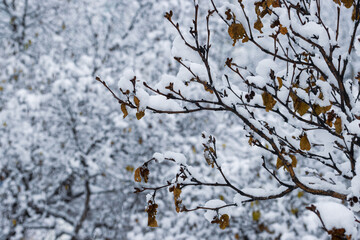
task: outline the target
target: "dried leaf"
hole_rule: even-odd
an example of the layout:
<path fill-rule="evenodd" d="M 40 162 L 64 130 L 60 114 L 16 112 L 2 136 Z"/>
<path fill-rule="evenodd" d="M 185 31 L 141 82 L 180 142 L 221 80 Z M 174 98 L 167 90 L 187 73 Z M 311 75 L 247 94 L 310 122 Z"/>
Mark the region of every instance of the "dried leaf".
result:
<path fill-rule="evenodd" d="M 136 182 L 141 182 L 140 169 L 142 168 L 140 167 L 135 170 L 134 178 Z"/>
<path fill-rule="evenodd" d="M 341 1 L 344 5 L 346 8 L 351 8 L 353 4 L 354 1 L 352 0 L 341 0 Z"/>
<path fill-rule="evenodd" d="M 140 170 L 140 174 L 142 178 L 143 178 L 145 183 L 149 182 L 148 181 L 148 177 L 150 173 L 148 169 L 148 168 L 141 167 Z"/>
<path fill-rule="evenodd" d="M 261 33 L 263 33 L 261 29 L 263 28 L 263 24 L 260 19 L 259 17 L 256 22 L 254 24 L 254 28 L 256 29 Z"/>
<path fill-rule="evenodd" d="M 280 90 L 283 85 L 283 82 L 281 77 L 277 77 L 277 79 L 279 84 L 279 88 Z"/>
<path fill-rule="evenodd" d="M 335 126 L 335 130 L 337 134 L 340 134 L 342 131 L 342 122 L 340 117 L 337 117 L 334 124 Z"/>
<path fill-rule="evenodd" d="M 349 239 L 351 239 L 351 237 L 349 237 L 346 235 L 345 234 L 345 229 L 343 228 L 337 229 L 334 227 L 333 229 L 329 230 L 328 229 L 329 236 L 330 234 L 332 238 L 330 239 L 334 240 Z"/>
<path fill-rule="evenodd" d="M 321 113 L 325 113 L 331 109 L 331 105 L 323 107 L 320 106 L 316 104 L 313 106 L 314 111 L 316 115 L 320 115 Z"/>
<path fill-rule="evenodd" d="M 275 8 L 280 7 L 280 1 L 278 0 L 273 0 L 272 2 L 272 6 Z"/>
<path fill-rule="evenodd" d="M 278 156 L 276 164 L 276 168 L 279 169 L 283 166 L 284 166 L 283 162 Z"/>
<path fill-rule="evenodd" d="M 139 108 L 140 101 L 135 95 L 134 97 L 134 101 L 135 105 Z"/>
<path fill-rule="evenodd" d="M 252 213 L 252 217 L 254 221 L 259 221 L 259 220 L 261 216 L 261 213 L 258 209 L 257 211 L 253 211 Z"/>
<path fill-rule="evenodd" d="M 292 214 L 297 215 L 298 213 L 298 208 L 291 208 L 291 212 Z"/>
<path fill-rule="evenodd" d="M 282 26 L 281 23 L 279 29 L 281 34 L 284 35 L 286 35 L 288 32 L 287 28 Z"/>
<path fill-rule="evenodd" d="M 310 106 L 299 98 L 292 92 L 290 94 L 291 99 L 292 97 L 293 103 L 294 111 L 299 113 L 302 117 L 307 112 L 310 107 Z"/>
<path fill-rule="evenodd" d="M 135 171 L 134 170 L 134 167 L 130 165 L 127 165 L 126 167 L 126 171 L 131 172 Z"/>
<path fill-rule="evenodd" d="M 173 192 L 174 196 L 174 200 L 176 211 L 178 214 L 180 211 L 180 209 L 182 201 L 180 198 L 181 191 L 180 186 L 178 183 L 177 185 L 169 188 L 169 191 L 172 192 Z"/>
<path fill-rule="evenodd" d="M 306 134 L 304 134 L 300 139 L 300 149 L 303 150 L 309 151 L 311 148 L 311 146 Z"/>
<path fill-rule="evenodd" d="M 301 115 L 299 116 L 303 116 L 306 112 L 307 114 L 307 112 L 310 107 L 309 105 L 299 99 L 298 100 L 298 101 L 296 105 L 296 111 Z"/>
<path fill-rule="evenodd" d="M 223 214 L 220 218 L 220 223 L 219 225 L 220 229 L 224 230 L 225 229 L 229 226 L 229 216 L 227 214 Z"/>
<path fill-rule="evenodd" d="M 146 211 L 148 214 L 148 226 L 151 227 L 158 227 L 157 221 L 156 220 L 156 216 L 158 205 L 154 203 L 153 205 L 152 201 L 149 201 L 148 206 L 146 210 Z"/>
<path fill-rule="evenodd" d="M 297 160 L 295 156 L 293 155 L 289 155 L 292 160 L 292 163 L 291 164 L 294 169 L 297 165 Z"/>
<path fill-rule="evenodd" d="M 127 112 L 126 106 L 123 102 L 121 105 L 121 110 L 123 113 L 124 114 L 123 117 L 124 119 L 128 114 L 128 110 Z"/>
<path fill-rule="evenodd" d="M 266 92 L 263 92 L 262 95 L 263 103 L 265 107 L 266 112 L 268 112 L 275 106 L 276 102 L 270 93 Z"/>
<path fill-rule="evenodd" d="M 234 46 L 237 40 L 244 38 L 246 35 L 245 29 L 244 28 L 242 24 L 237 23 L 233 23 L 229 26 L 228 31 L 228 33 L 231 38 L 232 39 L 234 40 L 233 45 Z"/>
<path fill-rule="evenodd" d="M 297 195 L 298 199 L 299 198 L 303 197 L 304 193 L 303 191 L 299 191 Z"/>
<path fill-rule="evenodd" d="M 233 16 L 232 17 L 231 10 L 232 9 L 228 9 L 225 13 L 226 17 L 226 20 L 231 20 Z"/>
<path fill-rule="evenodd" d="M 140 111 L 136 113 L 136 116 L 139 121 L 145 114 L 145 111 Z"/>

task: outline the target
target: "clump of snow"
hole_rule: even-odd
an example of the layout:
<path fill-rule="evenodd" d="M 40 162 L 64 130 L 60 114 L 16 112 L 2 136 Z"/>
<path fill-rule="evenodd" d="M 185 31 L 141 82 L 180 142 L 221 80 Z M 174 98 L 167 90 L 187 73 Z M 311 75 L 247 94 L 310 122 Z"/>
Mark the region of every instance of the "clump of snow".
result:
<path fill-rule="evenodd" d="M 278 66 L 276 62 L 271 59 L 262 59 L 258 64 L 256 68 L 256 73 L 261 76 L 266 77 L 268 77 L 272 69 L 275 72 L 277 72 L 278 68 Z"/>
<path fill-rule="evenodd" d="M 183 40 L 180 36 L 177 36 L 173 42 L 173 46 L 171 51 L 173 56 L 175 57 L 179 57 L 185 60 L 188 60 L 192 62 L 200 63 L 201 61 L 201 59 L 198 53 L 187 46 L 185 44 Z M 184 34 L 184 37 L 188 40 L 187 38 L 191 39 L 191 38 L 186 36 L 189 34 Z M 192 41 L 187 41 L 190 42 Z"/>
<path fill-rule="evenodd" d="M 144 103 L 148 106 L 154 109 L 156 109 L 162 111 L 181 111 L 183 110 L 179 104 L 174 100 L 168 99 L 164 96 L 160 95 L 156 95 L 154 96 L 150 96 L 148 99 L 148 103 Z"/>
<path fill-rule="evenodd" d="M 320 215 L 323 221 L 325 226 L 328 230 L 337 229 L 345 229 L 345 234 L 348 235 L 356 236 L 357 232 L 355 218 L 353 212 L 343 205 L 338 203 L 332 202 L 321 202 L 315 204 L 316 208 L 320 213 Z"/>
<path fill-rule="evenodd" d="M 204 207 L 209 208 L 216 208 L 221 207 L 226 205 L 227 204 L 223 201 L 218 199 L 214 199 L 212 200 L 208 200 L 210 201 L 206 202 Z M 217 216 L 217 212 L 213 210 L 207 210 L 204 215 L 206 219 L 210 222 L 214 220 L 215 219 L 213 218 Z M 231 218 L 229 206 L 218 210 L 218 214 L 221 215 L 227 214 Z"/>
<path fill-rule="evenodd" d="M 146 202 L 150 202 L 148 201 L 152 200 L 153 196 L 152 194 L 148 193 L 146 196 Z"/>
<path fill-rule="evenodd" d="M 149 102 L 150 95 L 149 97 L 149 95 L 144 89 L 140 88 L 138 90 L 137 88 L 136 96 L 139 100 L 139 110 L 145 110 Z"/>
<path fill-rule="evenodd" d="M 242 202 L 245 201 L 251 199 L 247 197 L 239 194 L 238 192 L 234 197 L 233 199 L 234 203 L 235 203 L 239 206 L 240 206 L 244 203 Z"/>
<path fill-rule="evenodd" d="M 153 158 L 154 158 L 160 163 L 164 161 L 165 159 L 164 155 L 160 153 L 155 153 L 153 154 Z"/>
<path fill-rule="evenodd" d="M 119 82 L 118 80 L 118 85 L 119 89 L 120 89 L 125 92 L 128 90 L 131 91 L 133 91 L 133 85 L 131 81 L 135 76 L 135 74 L 132 69 L 128 68 L 126 69 L 125 69 L 122 76 L 121 75 Z"/>
<path fill-rule="evenodd" d="M 248 76 L 247 79 L 251 85 L 252 83 L 261 88 L 264 88 L 262 87 L 266 86 L 266 82 L 265 78 L 264 78 L 261 76 Z"/>
<path fill-rule="evenodd" d="M 176 163 L 185 165 L 187 161 L 185 156 L 184 155 L 180 153 L 172 152 L 168 151 L 163 154 L 164 158 L 173 159 L 177 162 Z"/>

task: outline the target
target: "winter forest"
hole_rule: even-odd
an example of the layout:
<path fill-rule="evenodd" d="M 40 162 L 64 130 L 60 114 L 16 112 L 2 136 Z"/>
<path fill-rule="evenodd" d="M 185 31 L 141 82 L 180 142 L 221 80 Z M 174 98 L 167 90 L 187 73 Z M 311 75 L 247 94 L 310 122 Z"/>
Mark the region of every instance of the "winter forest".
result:
<path fill-rule="evenodd" d="M 147 239 L 186 240 L 209 239 L 239 240 L 276 239 L 281 240 L 360 239 L 360 0 L 67 0 L 0 0 L 0 240 L 98 240 Z"/>

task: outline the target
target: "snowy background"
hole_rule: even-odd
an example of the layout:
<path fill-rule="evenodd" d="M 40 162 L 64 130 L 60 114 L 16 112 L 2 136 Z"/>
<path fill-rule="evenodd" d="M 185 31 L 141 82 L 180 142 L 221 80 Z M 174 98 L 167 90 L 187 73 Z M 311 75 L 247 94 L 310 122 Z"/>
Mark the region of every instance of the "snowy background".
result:
<path fill-rule="evenodd" d="M 217 153 L 224 172 L 234 184 L 243 190 L 254 195 L 280 191 L 275 181 L 262 166 L 263 158 L 272 163 L 271 167 L 275 169 L 276 159 L 265 151 L 249 144 L 249 136 L 242 122 L 230 113 L 207 111 L 176 115 L 156 114 L 147 110 L 143 119 L 137 120 L 134 110 L 128 109 L 129 115 L 123 119 L 124 112 L 108 90 L 94 78 L 99 77 L 117 94 L 133 87 L 128 80 L 134 77 L 160 89 L 173 82 L 175 89 L 184 83 L 177 80 L 192 77 L 173 57 L 182 57 L 201 78 L 207 79 L 205 67 L 198 63 L 199 57 L 185 47 L 175 28 L 164 17 L 165 12 L 174 11 L 173 21 L 180 23 L 186 38 L 192 38 L 188 33 L 194 14 L 194 2 L 190 0 L 110 0 L 106 1 L 78 0 L 5 0 L 0 2 L 0 239 L 63 239 L 271 239 L 329 239 L 317 216 L 305 208 L 313 203 L 322 214 L 327 228 L 343 228 L 356 239 L 359 235 L 354 219 L 355 208 L 351 210 L 330 197 L 316 197 L 297 189 L 280 199 L 242 203 L 247 200 L 230 189 L 205 186 L 183 189 L 181 193 L 182 204 L 189 209 L 199 206 L 214 207 L 236 203 L 232 207 L 220 210 L 219 214 L 230 214 L 229 226 L 224 230 L 211 222 L 216 212 L 203 210 L 176 213 L 173 194 L 166 189 L 156 192 L 158 228 L 148 227 L 147 202 L 151 197 L 145 192 L 134 194 L 134 188 L 142 185 L 134 181 L 134 170 L 153 157 L 161 163 L 150 165 L 149 183 L 153 186 L 166 183 L 179 169 L 160 158 L 174 158 L 180 163 L 189 165 L 193 174 L 202 181 L 221 182 L 223 177 L 207 164 L 204 157 L 202 132 L 216 137 Z M 281 68 L 251 45 L 234 45 L 228 34 L 228 27 L 217 15 L 210 20 L 212 33 L 210 63 L 217 82 L 224 82 L 224 75 L 234 76 L 224 65 L 227 58 L 251 70 L 256 76 L 249 76 L 248 81 L 263 85 L 270 68 Z M 175 103 L 140 91 L 140 110 L 148 107 L 176 110 L 182 108 Z M 201 0 L 199 12 L 200 31 L 206 31 L 205 18 L 208 10 L 213 8 L 210 1 Z M 205 98 L 210 95 L 201 86 L 182 93 L 188 97 Z M 345 194 L 352 185 L 352 192 L 360 191 L 358 175 L 348 184 L 337 186 Z M 305 170 L 312 176 L 321 176 L 321 164 Z M 280 178 L 286 175 L 285 168 L 278 170 Z M 235 77 L 232 83 L 234 87 L 242 80 Z M 230 6 L 225 4 L 221 9 L 222 13 Z M 254 101 L 262 102 L 260 94 Z M 269 122 L 277 122 L 270 115 Z M 352 66 L 350 75 L 357 71 Z M 360 173 L 359 163 L 356 170 Z"/>

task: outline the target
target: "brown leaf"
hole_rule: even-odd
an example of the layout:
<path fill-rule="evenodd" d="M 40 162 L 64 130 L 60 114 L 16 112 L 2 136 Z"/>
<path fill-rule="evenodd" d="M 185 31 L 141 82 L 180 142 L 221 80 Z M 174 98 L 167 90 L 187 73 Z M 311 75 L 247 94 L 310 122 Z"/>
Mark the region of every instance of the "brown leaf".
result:
<path fill-rule="evenodd" d="M 311 148 L 311 146 L 306 134 L 304 134 L 300 139 L 300 149 L 303 150 L 309 151 Z"/>
<path fill-rule="evenodd" d="M 320 106 L 316 104 L 313 106 L 314 111 L 316 115 L 320 115 L 321 113 L 325 113 L 331 109 L 331 105 L 323 107 Z"/>
<path fill-rule="evenodd" d="M 124 114 L 123 117 L 124 119 L 128 114 L 128 110 L 127 112 L 126 106 L 123 102 L 121 105 L 121 110 L 123 113 Z"/>
<path fill-rule="evenodd" d="M 254 28 L 256 29 L 261 33 L 263 33 L 261 29 L 263 28 L 263 24 L 260 19 L 259 17 L 256 22 L 254 24 Z"/>
<path fill-rule="evenodd" d="M 274 8 L 280 7 L 280 0 L 273 0 L 272 5 Z"/>
<path fill-rule="evenodd" d="M 234 40 L 233 45 L 234 46 L 237 40 L 244 38 L 246 35 L 245 29 L 244 28 L 242 24 L 237 23 L 233 23 L 229 26 L 228 31 L 228 33 L 231 38 L 232 39 Z"/>
<path fill-rule="evenodd" d="M 151 227 L 158 227 L 157 221 L 156 220 L 156 216 L 158 205 L 154 203 L 153 205 L 152 201 L 150 201 L 148 202 L 148 206 L 146 210 L 146 211 L 148 214 L 148 226 Z"/>
<path fill-rule="evenodd" d="M 145 111 L 140 111 L 136 113 L 136 116 L 139 121 L 145 114 Z"/>
<path fill-rule="evenodd" d="M 263 103 L 265 107 L 266 112 L 268 112 L 275 106 L 276 102 L 270 93 L 266 92 L 263 92 L 262 95 Z"/>
<path fill-rule="evenodd" d="M 352 0 L 341 0 L 341 1 L 347 9 L 348 8 L 349 8 L 353 6 L 353 2 L 355 1 Z"/>
<path fill-rule="evenodd" d="M 140 167 L 135 170 L 134 178 L 136 182 L 141 182 L 140 169 L 142 168 Z"/>
<path fill-rule="evenodd" d="M 229 226 L 229 216 L 227 214 L 223 214 L 220 218 L 220 223 L 219 225 L 220 229 L 224 230 L 225 229 Z"/>
<path fill-rule="evenodd" d="M 148 169 L 148 168 L 141 167 L 140 170 L 140 174 L 142 178 L 143 178 L 145 183 L 149 182 L 148 181 L 148 177 L 150 173 Z"/>
<path fill-rule="evenodd" d="M 340 134 L 342 131 L 342 122 L 340 117 L 337 117 L 334 124 L 335 126 L 335 130 L 337 134 Z"/>
<path fill-rule="evenodd" d="M 259 220 L 261 216 L 261 213 L 258 209 L 257 211 L 253 211 L 252 213 L 252 217 L 254 221 L 259 221 Z"/>
<path fill-rule="evenodd" d="M 180 209 L 182 201 L 180 198 L 181 191 L 180 186 L 178 183 L 177 185 L 169 188 L 169 191 L 172 192 L 173 192 L 174 196 L 174 200 L 176 211 L 178 214 L 180 211 Z"/>
<path fill-rule="evenodd" d="M 283 82 L 281 77 L 277 77 L 277 79 L 279 84 L 279 88 L 280 90 L 283 85 Z"/>
<path fill-rule="evenodd" d="M 297 160 L 295 156 L 293 155 L 289 155 L 292 160 L 292 163 L 291 164 L 294 169 L 297 165 Z"/>
<path fill-rule="evenodd" d="M 306 113 L 310 106 L 304 102 L 299 99 L 298 100 L 296 103 L 296 107 L 295 107 L 297 112 L 301 115 L 299 116 L 302 116 Z"/>
<path fill-rule="evenodd" d="M 281 23 L 279 29 L 281 34 L 284 35 L 286 35 L 288 32 L 287 28 L 282 26 Z"/>
<path fill-rule="evenodd" d="M 283 166 L 284 166 L 283 162 L 278 156 L 276 164 L 276 168 L 279 169 Z"/>
<path fill-rule="evenodd" d="M 128 165 L 127 164 L 126 169 L 128 172 L 133 172 L 134 171 L 134 167 L 130 165 Z"/>
<path fill-rule="evenodd" d="M 310 107 L 310 106 L 303 101 L 299 98 L 292 92 L 290 94 L 291 99 L 292 97 L 293 103 L 294 111 L 299 113 L 302 117 L 307 112 Z"/>
<path fill-rule="evenodd" d="M 140 101 L 135 95 L 134 98 L 134 102 L 137 107 L 138 109 L 139 107 Z"/>
<path fill-rule="evenodd" d="M 231 10 L 232 9 L 228 9 L 225 13 L 226 17 L 226 20 L 231 20 L 233 16 L 232 17 Z"/>

